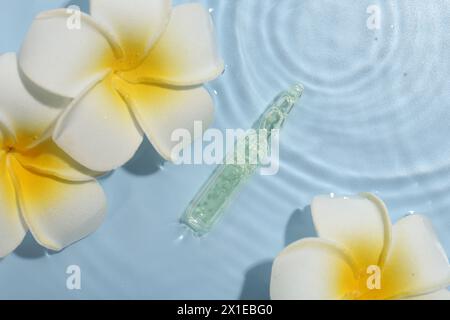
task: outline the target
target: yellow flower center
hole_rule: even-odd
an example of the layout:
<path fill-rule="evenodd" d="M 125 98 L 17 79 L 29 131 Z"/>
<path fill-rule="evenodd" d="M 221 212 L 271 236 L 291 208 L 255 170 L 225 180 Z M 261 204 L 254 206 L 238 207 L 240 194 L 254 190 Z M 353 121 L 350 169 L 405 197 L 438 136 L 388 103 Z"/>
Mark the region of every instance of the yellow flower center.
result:
<path fill-rule="evenodd" d="M 13 153 L 15 150 L 13 146 L 8 146 L 10 145 L 4 147 L 4 149 L 5 153 L 10 154 L 8 153 Z"/>
<path fill-rule="evenodd" d="M 405 291 L 408 286 L 408 276 L 410 276 L 407 265 L 408 261 L 407 257 L 398 249 L 391 258 L 387 265 L 380 267 L 372 265 L 359 269 L 356 275 L 346 275 L 341 277 L 340 284 L 341 292 L 345 292 L 343 299 L 350 300 L 382 300 L 395 298 L 399 295 L 407 295 L 410 293 Z"/>
<path fill-rule="evenodd" d="M 15 201 L 16 193 L 19 193 L 26 198 L 23 199 L 27 201 L 32 205 L 39 203 L 41 205 L 47 205 L 51 203 L 56 199 L 60 192 L 56 187 L 53 179 L 44 175 L 39 172 L 39 168 L 51 167 L 53 165 L 51 157 L 46 158 L 42 155 L 47 154 L 49 145 L 55 145 L 52 143 L 44 143 L 36 147 L 27 149 L 21 138 L 20 142 L 12 143 L 4 143 L 0 148 L 0 164 L 3 169 L 0 173 L 0 181 L 6 181 L 6 177 L 11 177 L 13 182 L 15 191 L 8 196 L 11 203 Z M 25 140 L 34 141 L 34 136 L 28 139 L 24 136 L 22 136 Z"/>
<path fill-rule="evenodd" d="M 112 64 L 112 70 L 115 72 L 123 72 L 132 70 L 138 67 L 142 62 L 142 61 L 144 54 L 143 49 L 142 51 L 138 50 L 134 49 L 136 50 L 126 52 L 124 56 L 121 58 L 117 58 Z"/>
<path fill-rule="evenodd" d="M 113 55 L 108 51 L 103 57 L 98 65 L 103 69 L 108 68 L 110 71 L 102 83 L 114 93 L 110 97 L 111 104 L 113 107 L 115 102 L 120 105 L 125 101 L 128 105 L 131 104 L 135 105 L 135 101 L 141 101 L 152 102 L 152 105 L 160 105 L 159 100 L 166 102 L 172 97 L 167 95 L 167 90 L 162 90 L 157 86 L 152 86 L 142 80 L 148 75 L 157 79 L 163 79 L 166 72 L 173 73 L 176 63 L 175 57 L 166 50 L 161 52 L 155 53 L 152 49 L 147 53 L 143 46 L 138 44 L 128 43 L 122 47 L 122 54 L 120 57 Z M 155 108 L 154 112 L 158 112 L 158 108 Z M 150 96 L 153 101 L 148 101 Z"/>
<path fill-rule="evenodd" d="M 10 158 L 8 157 L 13 157 L 16 155 L 21 153 L 21 151 L 20 146 L 16 143 L 6 142 L 8 143 L 4 143 L 0 148 L 2 154 L 4 155 L 5 159 Z"/>
<path fill-rule="evenodd" d="M 104 55 L 105 58 L 100 63 L 101 65 L 109 67 L 113 73 L 117 73 L 131 71 L 135 69 L 140 66 L 145 59 L 148 53 L 142 43 L 129 42 L 122 44 L 121 49 L 116 49 L 115 55 L 111 55 L 110 52 Z"/>
<path fill-rule="evenodd" d="M 100 61 L 99 65 L 110 69 L 110 73 L 104 80 L 107 85 L 111 88 L 122 92 L 128 81 L 121 75 L 124 73 L 129 72 L 134 70 L 140 66 L 145 58 L 145 52 L 142 46 L 129 43 L 122 50 L 122 54 L 120 57 L 116 56 L 113 56 L 109 53 L 105 55 L 102 61 Z"/>
<path fill-rule="evenodd" d="M 381 300 L 389 298 L 389 292 L 384 288 L 383 283 L 383 274 L 381 270 L 379 274 L 375 272 L 370 274 L 366 271 L 369 269 L 363 269 L 358 272 L 355 281 L 347 282 L 346 285 L 349 288 L 345 291 L 347 292 L 343 298 L 346 300 Z"/>

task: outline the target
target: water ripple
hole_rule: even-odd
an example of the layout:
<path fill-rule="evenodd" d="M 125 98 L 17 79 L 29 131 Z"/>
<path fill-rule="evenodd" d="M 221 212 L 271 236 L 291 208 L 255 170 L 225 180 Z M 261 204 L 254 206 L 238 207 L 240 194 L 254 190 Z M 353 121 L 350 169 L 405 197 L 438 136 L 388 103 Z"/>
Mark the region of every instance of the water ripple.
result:
<path fill-rule="evenodd" d="M 214 85 L 218 91 L 218 126 L 222 128 L 244 127 L 249 125 L 273 94 L 294 82 L 301 81 L 305 87 L 305 95 L 298 109 L 294 111 L 283 133 L 282 147 L 283 167 L 280 173 L 281 181 L 271 183 L 280 191 L 267 194 L 275 202 L 292 199 L 309 199 L 317 192 L 332 192 L 356 193 L 364 190 L 375 191 L 392 203 L 398 217 L 409 210 L 424 209 L 439 227 L 449 249 L 448 230 L 450 215 L 442 214 L 442 209 L 450 207 L 449 189 L 450 169 L 450 131 L 449 84 L 450 63 L 446 57 L 449 47 L 450 34 L 448 30 L 450 2 L 398 1 L 374 1 L 288 0 L 278 1 L 264 0 L 218 1 L 205 1 L 214 11 L 214 16 L 227 65 L 226 75 Z M 381 13 L 380 29 L 370 31 L 366 23 L 369 15 L 366 11 L 370 5 L 377 5 Z M 262 186 L 251 186 L 257 196 L 259 188 L 270 189 L 270 182 L 264 181 Z M 260 222 L 259 227 L 271 228 L 269 223 Z"/>

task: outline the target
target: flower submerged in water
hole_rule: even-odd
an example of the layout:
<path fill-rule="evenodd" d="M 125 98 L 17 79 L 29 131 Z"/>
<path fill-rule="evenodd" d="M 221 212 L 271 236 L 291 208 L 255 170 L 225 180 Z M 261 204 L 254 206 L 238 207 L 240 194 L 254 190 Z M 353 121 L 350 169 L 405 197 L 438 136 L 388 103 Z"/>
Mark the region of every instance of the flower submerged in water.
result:
<path fill-rule="evenodd" d="M 450 293 L 445 289 L 450 283 L 450 267 L 444 251 L 425 217 L 418 215 L 408 215 L 392 227 L 384 203 L 374 195 L 364 194 L 359 197 L 349 198 L 339 198 L 322 196 L 315 198 L 311 206 L 314 223 L 320 237 L 301 240 L 287 247 L 276 259 L 273 266 L 271 284 L 271 299 L 358 299 L 365 300 L 388 299 L 450 299 Z"/>
<path fill-rule="evenodd" d="M 34 98 L 25 88 L 18 73 L 16 56 L 12 54 L 0 55 L 0 222 L 0 257 L 4 257 L 14 250 L 22 241 L 28 229 L 40 244 L 52 250 L 59 250 L 84 237 L 96 229 L 104 218 L 106 202 L 103 191 L 90 172 L 73 161 L 54 144 L 50 137 L 45 134 L 60 112 L 59 108 L 46 106 Z"/>
<path fill-rule="evenodd" d="M 73 102 L 59 120 L 53 134 L 54 141 L 66 152 L 86 167 L 99 171 L 107 171 L 120 166 L 131 158 L 141 143 L 144 132 L 156 149 L 166 159 L 171 160 L 171 150 L 176 143 L 172 141 L 171 134 L 176 129 L 184 128 L 192 132 L 195 121 L 202 121 L 205 127 L 211 123 L 213 116 L 213 101 L 202 84 L 213 79 L 223 73 L 223 62 L 218 56 L 215 44 L 213 28 L 209 13 L 200 4 L 188 4 L 172 7 L 170 0 L 90 0 L 90 15 L 81 14 L 80 29 L 68 28 L 69 13 L 62 9 L 42 13 L 34 21 L 22 47 L 19 60 L 20 66 L 26 77 L 42 88 L 64 97 L 74 98 Z"/>

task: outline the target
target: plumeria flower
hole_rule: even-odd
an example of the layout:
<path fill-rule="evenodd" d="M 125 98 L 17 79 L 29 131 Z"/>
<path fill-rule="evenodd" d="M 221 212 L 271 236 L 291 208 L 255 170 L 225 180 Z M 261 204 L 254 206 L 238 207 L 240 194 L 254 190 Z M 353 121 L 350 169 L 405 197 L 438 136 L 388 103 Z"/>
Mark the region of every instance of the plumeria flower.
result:
<path fill-rule="evenodd" d="M 84 237 L 96 229 L 103 219 L 105 211 L 105 197 L 102 189 L 88 170 L 73 161 L 54 144 L 50 136 L 46 133 L 61 111 L 54 106 L 45 105 L 32 95 L 24 86 L 19 75 L 15 53 L 0 55 L 0 223 L 0 257 L 4 257 L 14 250 L 22 241 L 28 229 L 41 245 L 53 250 L 59 250 Z"/>
<path fill-rule="evenodd" d="M 310 238 L 301 240 L 285 248 L 274 262 L 271 281 L 271 299 L 358 299 L 365 300 L 388 299 L 450 299 L 450 293 L 445 289 L 450 283 L 450 267 L 445 253 L 426 218 L 420 215 L 408 215 L 392 226 L 384 203 L 372 194 L 364 194 L 359 197 L 345 198 L 322 196 L 315 198 L 311 206 L 313 219 L 319 238 Z"/>
<path fill-rule="evenodd" d="M 195 121 L 203 121 L 203 127 L 209 126 L 213 118 L 213 100 L 202 84 L 214 79 L 223 72 L 224 65 L 217 52 L 211 18 L 206 9 L 199 4 L 188 4 L 172 7 L 170 0 L 90 0 L 90 15 L 81 14 L 80 28 L 69 28 L 70 15 L 65 8 L 42 13 L 33 22 L 21 49 L 19 63 L 22 71 L 33 83 L 55 94 L 75 99 L 56 124 L 53 137 L 58 146 L 86 167 L 98 171 L 106 171 L 120 166 L 131 158 L 141 143 L 144 132 L 156 149 L 165 159 L 172 160 L 171 150 L 177 143 L 170 138 L 174 129 L 188 129 L 192 134 Z"/>

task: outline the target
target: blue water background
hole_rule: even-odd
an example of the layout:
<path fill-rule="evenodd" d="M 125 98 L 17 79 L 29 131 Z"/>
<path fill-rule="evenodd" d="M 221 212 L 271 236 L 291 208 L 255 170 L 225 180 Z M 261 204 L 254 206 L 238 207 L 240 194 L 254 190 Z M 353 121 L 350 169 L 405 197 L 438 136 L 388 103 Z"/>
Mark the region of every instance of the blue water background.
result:
<path fill-rule="evenodd" d="M 30 236 L 13 254 L 0 261 L 0 298 L 64 299 L 117 298 L 160 299 L 267 299 L 271 262 L 284 246 L 302 237 L 313 236 L 309 205 L 314 195 L 327 193 L 352 194 L 364 191 L 375 192 L 387 202 L 393 222 L 411 211 L 422 213 L 431 219 L 446 251 L 450 254 L 450 1 L 259 0 L 212 0 L 203 2 L 212 12 L 221 52 L 226 64 L 226 73 L 208 86 L 216 102 L 215 128 L 248 128 L 277 92 L 300 80 L 305 86 L 304 97 L 289 119 L 282 133 L 280 173 L 272 177 L 255 176 L 240 194 L 216 229 L 205 239 L 195 239 L 189 236 L 181 240 L 177 219 L 212 170 L 212 166 L 176 166 L 163 163 L 147 142 L 131 162 L 101 181 L 109 199 L 109 211 L 105 222 L 96 233 L 59 253 L 48 252 L 38 246 Z M 0 52 L 17 51 L 34 15 L 43 10 L 74 4 L 86 8 L 86 1 L 40 0 L 0 0 Z M 69 291 L 66 287 L 66 267 L 79 264 L 82 271 L 82 290 Z M 366 24 L 368 18 L 367 7 L 374 4 L 381 8 L 381 29 L 370 30 Z"/>

